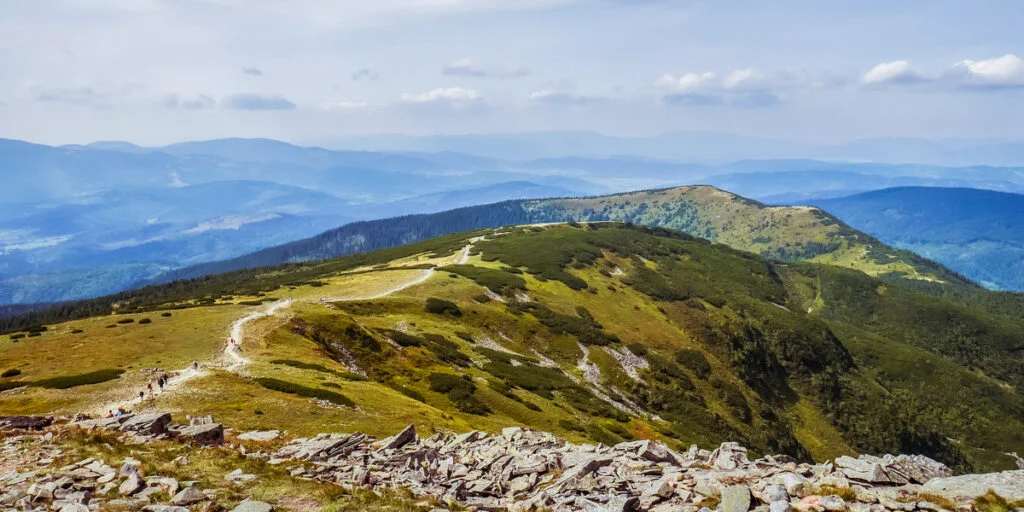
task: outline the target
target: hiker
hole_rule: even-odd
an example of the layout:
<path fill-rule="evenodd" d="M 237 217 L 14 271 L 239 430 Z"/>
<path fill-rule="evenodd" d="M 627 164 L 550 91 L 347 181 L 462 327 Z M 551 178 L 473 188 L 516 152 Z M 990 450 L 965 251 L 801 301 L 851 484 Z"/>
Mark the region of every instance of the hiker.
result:
<path fill-rule="evenodd" d="M 165 378 L 166 377 L 162 376 L 158 378 L 158 386 L 162 392 L 165 384 Z"/>
<path fill-rule="evenodd" d="M 110 418 L 114 417 L 114 414 L 112 410 L 108 410 L 108 412 L 105 417 L 106 418 Z"/>
<path fill-rule="evenodd" d="M 147 384 L 149 393 L 152 395 L 153 391 L 153 386 L 152 382 L 151 382 Z"/>
<path fill-rule="evenodd" d="M 192 366 L 194 370 L 198 370 L 198 363 L 195 359 L 192 364 Z"/>
<path fill-rule="evenodd" d="M 144 400 L 144 391 L 140 391 L 139 394 L 139 399 L 140 401 Z"/>

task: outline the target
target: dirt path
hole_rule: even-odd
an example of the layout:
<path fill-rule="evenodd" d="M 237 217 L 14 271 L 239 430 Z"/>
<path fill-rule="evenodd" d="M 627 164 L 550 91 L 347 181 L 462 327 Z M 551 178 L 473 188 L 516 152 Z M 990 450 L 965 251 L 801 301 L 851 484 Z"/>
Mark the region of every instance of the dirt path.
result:
<path fill-rule="evenodd" d="M 191 380 L 208 374 L 211 367 L 219 367 L 239 375 L 251 361 L 241 354 L 246 325 L 255 320 L 277 314 L 281 310 L 289 307 L 296 301 L 292 299 L 282 299 L 263 309 L 249 313 L 231 324 L 228 340 L 224 347 L 220 361 L 203 362 L 180 370 L 167 372 L 168 377 L 167 382 L 161 390 L 156 384 L 156 374 L 152 375 L 153 393 L 145 389 L 147 399 L 161 396 L 166 393 L 174 392 Z M 373 295 L 362 296 L 323 297 L 315 300 L 321 303 L 379 299 L 424 282 L 434 275 L 435 269 L 425 269 L 415 278 Z M 144 401 L 135 391 L 130 394 L 125 389 L 125 395 L 132 398 L 115 401 L 98 406 L 92 411 L 98 415 L 122 406 L 128 409 Z M 457 264 L 464 264 L 469 260 L 472 244 L 483 237 L 473 238 L 459 253 L 450 257 L 449 262 Z M 307 299 L 311 302 L 315 299 Z M 140 390 L 146 386 L 142 385 Z"/>

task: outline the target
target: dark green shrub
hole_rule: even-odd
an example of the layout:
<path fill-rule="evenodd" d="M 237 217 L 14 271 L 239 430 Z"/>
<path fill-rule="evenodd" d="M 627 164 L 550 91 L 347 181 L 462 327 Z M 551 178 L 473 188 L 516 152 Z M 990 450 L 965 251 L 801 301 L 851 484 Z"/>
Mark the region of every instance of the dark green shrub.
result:
<path fill-rule="evenodd" d="M 241 301 L 238 303 L 239 305 L 252 306 L 259 306 L 263 304 L 263 301 L 259 300 L 247 300 L 245 301 Z"/>
<path fill-rule="evenodd" d="M 570 431 L 581 432 L 585 431 L 584 425 L 577 421 L 565 419 L 561 419 L 558 423 L 562 428 Z"/>
<path fill-rule="evenodd" d="M 440 315 L 450 314 L 451 316 L 458 317 L 462 315 L 461 311 L 455 303 L 443 299 L 435 298 L 427 298 L 425 308 L 428 313 Z"/>
<path fill-rule="evenodd" d="M 318 364 L 301 362 L 301 361 L 282 359 L 271 360 L 271 364 L 283 365 L 306 370 L 310 370 L 333 375 L 351 381 L 365 381 L 368 379 L 361 375 L 346 371 L 342 371 L 334 370 Z"/>
<path fill-rule="evenodd" d="M 470 343 L 475 343 L 472 334 L 464 331 L 456 331 L 455 334 L 458 337 Z"/>
<path fill-rule="evenodd" d="M 22 333 L 17 333 L 19 334 L 14 334 L 10 335 L 10 340 L 14 341 L 19 340 L 23 338 L 25 338 L 26 335 Z"/>
<path fill-rule="evenodd" d="M 405 387 L 393 382 L 388 382 L 387 385 L 391 388 L 400 393 L 408 397 L 420 402 L 425 403 L 426 401 L 425 397 L 420 393 L 413 389 Z"/>
<path fill-rule="evenodd" d="M 121 369 L 105 369 L 84 374 L 69 376 L 63 376 L 32 382 L 31 386 L 53 389 L 66 389 L 78 386 L 96 384 L 116 379 L 120 377 L 125 371 Z"/>
<path fill-rule="evenodd" d="M 625 427 L 618 423 L 606 423 L 602 426 L 609 431 L 623 438 L 631 441 L 634 437 L 630 431 Z"/>
<path fill-rule="evenodd" d="M 80 329 L 75 329 L 71 331 L 71 334 L 79 334 L 84 332 L 84 330 Z"/>
<path fill-rule="evenodd" d="M 49 329 L 45 326 L 34 326 L 27 329 L 26 328 L 26 332 L 30 333 L 38 333 L 45 332 Z"/>
<path fill-rule="evenodd" d="M 447 395 L 455 405 L 457 410 L 471 414 L 483 415 L 490 412 L 489 408 L 475 397 L 476 386 L 470 378 L 444 373 L 433 373 L 428 378 L 431 390 Z"/>
<path fill-rule="evenodd" d="M 42 333 L 40 332 L 32 332 L 28 334 L 28 337 L 38 337 L 42 335 Z"/>
<path fill-rule="evenodd" d="M 0 373 L 0 377 L 4 378 L 13 377 L 21 374 L 21 370 L 17 369 L 12 368 L 12 369 L 5 370 L 1 375 Z"/>
<path fill-rule="evenodd" d="M 505 295 L 513 295 L 516 290 L 526 290 L 526 281 L 521 277 L 506 270 L 496 269 L 471 265 L 452 265 L 441 269 L 464 276 L 472 280 L 478 284 L 498 293 Z"/>
<path fill-rule="evenodd" d="M 526 401 L 521 401 L 525 407 L 529 409 L 530 410 L 538 412 L 542 412 L 542 409 L 538 406 L 532 402 Z"/>
<path fill-rule="evenodd" d="M 135 322 L 135 320 L 130 318 L 124 318 L 126 319 L 121 319 L 117 321 L 117 324 L 130 324 Z"/>
<path fill-rule="evenodd" d="M 115 328 L 118 326 L 115 324 L 112 324 L 105 326 L 105 328 Z"/>
<path fill-rule="evenodd" d="M 711 367 L 703 353 L 698 350 L 690 349 L 682 349 L 677 351 L 675 357 L 677 362 L 687 368 L 694 372 L 697 377 L 703 380 L 707 378 L 711 372 Z"/>
<path fill-rule="evenodd" d="M 322 389 L 312 388 L 289 382 L 271 378 L 263 377 L 255 379 L 260 385 L 268 389 L 295 395 L 303 397 L 330 401 L 335 404 L 350 407 L 354 407 L 354 403 L 342 394 L 328 390 Z"/>
<path fill-rule="evenodd" d="M 426 340 L 422 337 L 391 329 L 378 329 L 377 332 L 393 341 L 403 347 L 419 347 L 425 344 Z"/>
<path fill-rule="evenodd" d="M 151 319 L 147 318 L 141 318 L 138 323 L 141 324 L 149 324 L 152 322 Z"/>
<path fill-rule="evenodd" d="M 323 387 L 337 389 L 341 389 L 341 386 L 335 383 L 331 382 L 325 382 L 320 385 Z"/>
<path fill-rule="evenodd" d="M 165 317 L 171 317 L 172 315 L 172 313 L 170 312 L 165 312 L 160 314 L 162 315 L 160 316 Z"/>
<path fill-rule="evenodd" d="M 648 351 L 647 347 L 639 343 L 634 342 L 627 345 L 627 347 L 635 356 L 643 357 L 647 355 Z"/>
<path fill-rule="evenodd" d="M 477 294 L 479 295 L 475 295 L 471 298 L 477 302 L 483 304 L 485 304 L 491 301 L 491 299 L 488 295 L 484 294 Z"/>

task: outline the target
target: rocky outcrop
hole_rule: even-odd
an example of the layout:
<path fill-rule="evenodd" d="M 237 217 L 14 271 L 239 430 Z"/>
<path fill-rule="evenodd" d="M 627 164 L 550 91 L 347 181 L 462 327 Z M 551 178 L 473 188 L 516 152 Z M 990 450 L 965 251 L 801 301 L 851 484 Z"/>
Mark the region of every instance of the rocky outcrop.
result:
<path fill-rule="evenodd" d="M 939 510 L 919 497 L 925 484 L 950 480 L 950 468 L 923 456 L 841 457 L 835 463 L 799 464 L 784 457 L 766 457 L 751 461 L 745 448 L 735 443 L 724 443 L 712 452 L 693 447 L 685 453 L 678 453 L 659 443 L 639 440 L 614 446 L 570 444 L 550 434 L 509 427 L 497 435 L 474 431 L 462 435 L 436 434 L 424 439 L 416 437 L 411 426 L 398 435 L 377 443 L 363 434 L 334 434 L 294 440 L 268 457 L 271 464 L 287 464 L 292 475 L 355 487 L 363 486 L 375 489 L 405 488 L 420 496 L 430 496 L 482 510 L 627 511 L 696 511 L 707 504 L 717 504 L 720 512 L 744 512 L 753 509 L 776 512 L 846 511 L 861 512 Z M 986 492 L 982 487 L 961 485 L 942 495 L 963 502 Z M 990 483 L 999 478 L 1013 480 L 1014 473 L 983 475 Z M 844 490 L 847 499 L 830 493 Z"/>
<path fill-rule="evenodd" d="M 992 491 L 1013 502 L 1024 499 L 1024 471 L 955 476 L 945 465 L 923 456 L 844 457 L 820 464 L 799 463 L 783 456 L 751 459 L 746 449 L 736 443 L 724 443 L 710 452 L 694 446 L 680 453 L 658 442 L 643 440 L 614 445 L 574 445 L 551 434 L 512 427 L 495 434 L 476 431 L 461 434 L 439 433 L 421 439 L 411 425 L 394 436 L 379 440 L 363 434 L 327 434 L 292 440 L 270 452 L 247 452 L 253 445 L 222 446 L 285 468 L 292 477 L 373 490 L 400 489 L 427 500 L 478 511 L 711 512 L 857 512 L 971 510 L 973 499 Z M 53 432 L 7 435 L 0 457 L 0 467 L 12 467 L 5 461 L 28 457 L 29 471 L 0 473 L 0 510 L 60 510 L 88 512 L 109 508 L 170 512 L 231 508 L 217 502 L 217 493 L 165 476 L 143 474 L 141 461 L 128 456 L 118 468 L 90 458 L 52 470 L 39 471 L 50 462 L 66 457 L 54 443 Z M 116 431 L 128 442 L 166 439 L 203 445 L 223 443 L 223 427 L 207 418 L 187 426 L 171 424 L 169 415 L 153 414 L 113 419 L 76 421 L 72 425 Z M 237 469 L 222 476 L 228 486 L 243 486 L 260 478 Z M 273 509 L 270 504 L 248 500 L 237 504 L 236 512 L 265 512 Z M 277 437 L 276 433 L 246 436 L 248 442 Z"/>
<path fill-rule="evenodd" d="M 48 416 L 0 416 L 0 431 L 19 430 L 40 430 L 53 424 L 53 418 Z"/>

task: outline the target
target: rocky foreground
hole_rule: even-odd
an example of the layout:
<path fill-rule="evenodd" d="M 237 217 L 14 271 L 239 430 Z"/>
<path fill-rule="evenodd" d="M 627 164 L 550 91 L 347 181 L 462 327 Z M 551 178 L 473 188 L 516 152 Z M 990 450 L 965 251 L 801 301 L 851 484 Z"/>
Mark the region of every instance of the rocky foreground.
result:
<path fill-rule="evenodd" d="M 161 475 L 144 475 L 138 460 L 104 461 L 89 459 L 58 467 L 47 465 L 60 456 L 60 447 L 52 444 L 55 429 L 79 428 L 117 432 L 129 443 L 146 443 L 156 439 L 172 439 L 200 446 L 220 445 L 274 465 L 283 465 L 294 478 L 316 480 L 353 488 L 406 489 L 418 497 L 433 497 L 440 503 L 482 511 L 569 511 L 792 512 L 849 511 L 853 512 L 973 510 L 978 499 L 1003 502 L 1007 510 L 1024 509 L 1024 469 L 991 474 L 954 476 L 947 466 L 923 456 L 845 457 L 821 464 L 798 463 L 782 456 L 750 460 L 745 447 L 726 442 L 712 452 L 694 447 L 682 454 L 653 441 L 634 441 L 613 446 L 572 444 L 547 433 L 509 427 L 497 435 L 475 431 L 462 434 L 441 433 L 420 439 L 412 426 L 382 441 L 360 434 L 328 434 L 291 440 L 282 446 L 277 431 L 243 433 L 224 446 L 224 428 L 208 419 L 173 426 L 169 414 L 150 414 L 109 419 L 69 421 L 0 418 L 5 440 L 0 459 L 0 510 L 55 510 L 81 512 L 109 509 L 181 512 L 188 510 L 220 510 L 216 494 Z M 272 504 L 246 500 L 235 509 L 239 511 L 272 511 Z M 241 481 L 260 478 L 238 472 L 224 477 Z M 271 442 L 279 447 L 265 450 L 244 448 Z M 171 496 L 166 502 L 153 502 L 153 496 Z"/>

